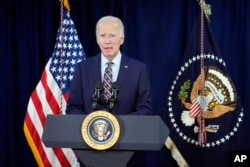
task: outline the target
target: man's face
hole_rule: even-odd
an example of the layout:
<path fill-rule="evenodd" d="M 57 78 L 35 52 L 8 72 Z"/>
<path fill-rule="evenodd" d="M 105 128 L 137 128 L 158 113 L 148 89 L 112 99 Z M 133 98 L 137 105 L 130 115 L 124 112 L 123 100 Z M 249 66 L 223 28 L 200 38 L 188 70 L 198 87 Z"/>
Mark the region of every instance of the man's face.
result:
<path fill-rule="evenodd" d="M 112 60 L 117 54 L 120 48 L 124 41 L 124 37 L 118 24 L 114 21 L 103 21 L 105 22 L 101 22 L 97 28 L 97 35 L 96 33 L 97 44 L 98 44 L 101 51 L 107 59 Z"/>

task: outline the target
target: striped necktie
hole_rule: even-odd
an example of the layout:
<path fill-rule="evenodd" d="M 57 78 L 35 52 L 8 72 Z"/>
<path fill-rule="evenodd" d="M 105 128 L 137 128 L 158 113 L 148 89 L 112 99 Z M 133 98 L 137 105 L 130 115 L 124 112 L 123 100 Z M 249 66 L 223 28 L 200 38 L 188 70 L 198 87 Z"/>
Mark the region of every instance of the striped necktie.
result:
<path fill-rule="evenodd" d="M 113 65 L 113 62 L 108 62 L 107 65 L 108 65 L 105 70 L 104 75 L 103 83 L 104 91 L 104 97 L 107 102 L 109 98 L 110 98 L 111 94 L 112 76 L 112 70 L 111 66 Z"/>

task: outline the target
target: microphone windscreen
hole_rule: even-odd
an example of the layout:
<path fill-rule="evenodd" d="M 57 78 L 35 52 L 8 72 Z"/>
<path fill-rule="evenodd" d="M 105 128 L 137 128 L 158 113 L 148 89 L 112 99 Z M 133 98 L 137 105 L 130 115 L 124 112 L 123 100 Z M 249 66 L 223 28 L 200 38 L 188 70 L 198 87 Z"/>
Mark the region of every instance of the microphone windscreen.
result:
<path fill-rule="evenodd" d="M 119 83 L 115 82 L 113 82 L 112 85 L 112 89 L 117 89 L 118 91 L 119 87 Z"/>
<path fill-rule="evenodd" d="M 95 89 L 98 89 L 103 90 L 103 86 L 102 82 L 96 82 L 95 87 Z"/>

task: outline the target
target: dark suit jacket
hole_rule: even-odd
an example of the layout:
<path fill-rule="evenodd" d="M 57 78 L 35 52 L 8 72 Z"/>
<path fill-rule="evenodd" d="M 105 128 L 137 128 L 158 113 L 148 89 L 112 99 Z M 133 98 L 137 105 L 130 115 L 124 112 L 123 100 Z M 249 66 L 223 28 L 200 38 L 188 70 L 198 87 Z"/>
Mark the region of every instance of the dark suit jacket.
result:
<path fill-rule="evenodd" d="M 132 114 L 143 115 L 147 115 L 152 114 L 151 93 L 150 87 L 150 83 L 148 75 L 145 64 L 142 63 L 134 59 L 128 57 L 122 54 L 121 62 L 117 80 L 120 86 L 119 91 L 117 98 L 117 102 L 114 107 L 112 111 L 113 114 L 123 115 Z M 91 98 L 94 93 L 95 85 L 98 81 L 101 82 L 101 56 L 99 53 L 98 55 L 88 58 L 77 65 L 73 80 L 71 81 L 69 98 L 67 103 L 66 114 L 88 114 L 93 111 Z M 97 107 L 98 110 L 102 110 L 104 109 L 103 105 L 98 104 Z M 102 100 L 102 94 L 101 97 Z"/>

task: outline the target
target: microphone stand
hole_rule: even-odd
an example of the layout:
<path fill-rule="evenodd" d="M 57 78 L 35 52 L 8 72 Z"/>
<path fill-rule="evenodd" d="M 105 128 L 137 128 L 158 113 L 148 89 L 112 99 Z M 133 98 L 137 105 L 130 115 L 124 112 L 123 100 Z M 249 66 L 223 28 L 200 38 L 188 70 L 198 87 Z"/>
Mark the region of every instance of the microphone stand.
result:
<path fill-rule="evenodd" d="M 95 86 L 94 93 L 92 96 L 91 101 L 92 99 L 92 107 L 95 112 L 97 109 L 97 105 L 100 104 L 105 106 L 105 110 L 109 112 L 112 112 L 113 109 L 115 104 L 117 103 L 117 96 L 119 92 L 119 84 L 116 82 L 112 83 L 111 90 L 111 96 L 109 100 L 107 101 L 102 101 L 100 98 L 100 94 L 102 93 L 103 89 L 103 84 L 101 82 L 97 82 Z"/>
<path fill-rule="evenodd" d="M 117 102 L 117 97 L 119 90 L 119 84 L 117 82 L 115 82 L 113 83 L 112 84 L 111 92 L 112 90 L 111 96 L 108 102 L 107 107 L 109 112 L 112 112 L 114 106 Z"/>
<path fill-rule="evenodd" d="M 100 101 L 100 93 L 102 92 L 103 88 L 103 86 L 101 82 L 97 82 L 95 86 L 94 94 L 93 95 L 91 99 L 92 101 L 92 107 L 95 112 L 97 109 L 97 105 Z"/>

